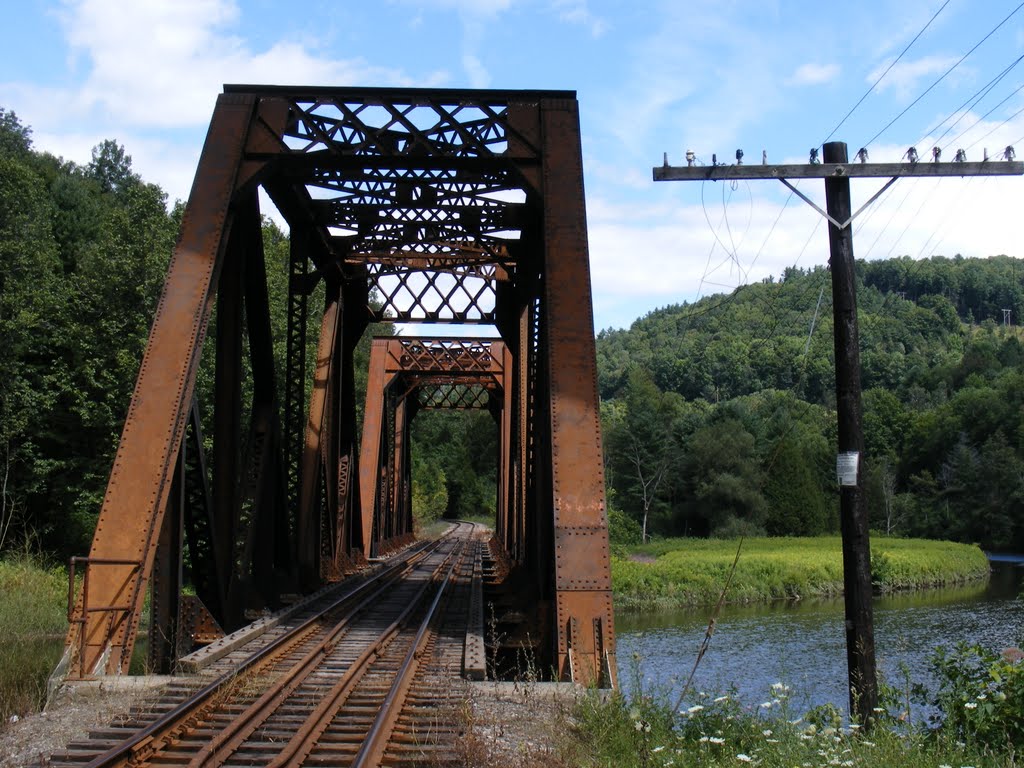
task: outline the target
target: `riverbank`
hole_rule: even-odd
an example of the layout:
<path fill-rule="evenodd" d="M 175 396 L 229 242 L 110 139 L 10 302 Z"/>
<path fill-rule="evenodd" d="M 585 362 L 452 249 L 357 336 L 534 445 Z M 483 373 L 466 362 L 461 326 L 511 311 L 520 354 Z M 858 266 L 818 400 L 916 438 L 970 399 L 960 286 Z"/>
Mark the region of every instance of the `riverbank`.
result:
<path fill-rule="evenodd" d="M 667 539 L 621 549 L 612 558 L 612 580 L 616 607 L 621 610 L 646 611 L 716 604 L 727 579 L 740 541 L 736 539 Z M 834 597 L 843 593 L 842 543 L 839 536 L 744 539 L 734 575 L 726 597 L 727 602 L 756 602 L 782 599 L 797 600 L 809 597 Z M 988 559 L 978 546 L 930 540 L 877 537 L 872 540 L 872 568 L 875 590 L 882 593 L 951 585 L 987 579 L 989 572 Z"/>

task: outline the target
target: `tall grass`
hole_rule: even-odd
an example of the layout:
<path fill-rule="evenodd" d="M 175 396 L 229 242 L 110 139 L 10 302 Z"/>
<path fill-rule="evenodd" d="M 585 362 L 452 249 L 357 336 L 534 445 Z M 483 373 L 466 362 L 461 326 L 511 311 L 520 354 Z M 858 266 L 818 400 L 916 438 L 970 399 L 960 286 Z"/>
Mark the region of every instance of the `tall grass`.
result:
<path fill-rule="evenodd" d="M 775 689 L 766 693 L 766 701 L 745 704 L 729 696 L 706 697 L 676 712 L 658 693 L 647 692 L 630 698 L 617 694 L 607 697 L 592 694 L 582 697 L 574 713 L 578 729 L 562 750 L 573 754 L 573 764 L 625 768 L 699 767 L 756 765 L 782 768 L 792 766 L 861 766 L 865 768 L 939 768 L 943 766 L 1009 768 L 1019 765 L 1014 756 L 1019 745 L 1003 740 L 987 743 L 961 740 L 943 730 L 931 731 L 884 718 L 869 731 L 844 725 L 839 711 L 825 707 L 802 713 L 789 708 L 785 685 Z"/>
<path fill-rule="evenodd" d="M 720 539 L 668 539 L 624 549 L 612 558 L 612 578 L 617 608 L 640 610 L 714 604 L 718 597 L 737 550 L 738 540 Z M 734 602 L 744 602 L 836 596 L 843 592 L 842 542 L 839 536 L 745 539 L 727 600 Z M 987 578 L 989 571 L 988 561 L 978 546 L 928 540 L 878 537 L 872 541 L 872 569 L 875 588 L 881 592 L 954 584 Z"/>
<path fill-rule="evenodd" d="M 0 721 L 5 722 L 13 715 L 22 715 L 40 709 L 45 702 L 47 678 L 62 656 L 66 631 L 67 574 L 63 569 L 48 567 L 36 557 L 23 553 L 5 556 L 0 562 Z"/>

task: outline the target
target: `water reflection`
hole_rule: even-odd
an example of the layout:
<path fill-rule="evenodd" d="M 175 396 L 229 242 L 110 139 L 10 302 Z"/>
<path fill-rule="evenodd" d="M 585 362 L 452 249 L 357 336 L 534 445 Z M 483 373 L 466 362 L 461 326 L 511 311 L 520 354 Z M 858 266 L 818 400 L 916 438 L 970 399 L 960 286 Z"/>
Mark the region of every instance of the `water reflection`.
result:
<path fill-rule="evenodd" d="M 847 709 L 845 643 L 842 600 L 804 600 L 796 603 L 778 602 L 765 605 L 725 605 L 709 649 L 695 676 L 694 688 L 716 694 L 735 689 L 745 703 L 756 704 L 766 699 L 771 684 L 781 680 L 792 686 L 796 710 L 801 712 L 812 706 L 828 702 Z M 907 673 L 913 682 L 929 682 L 928 659 L 936 647 L 966 640 L 999 648 L 1024 643 L 1024 600 L 1019 598 L 1024 566 L 996 563 L 990 584 L 901 594 L 874 600 L 876 650 L 879 669 L 885 681 L 903 688 Z M 619 613 L 616 617 L 620 674 L 623 689 L 630 689 L 638 672 L 647 685 L 669 685 L 678 690 L 690 672 L 706 629 L 711 608 L 700 611 L 682 611 L 640 615 Z"/>

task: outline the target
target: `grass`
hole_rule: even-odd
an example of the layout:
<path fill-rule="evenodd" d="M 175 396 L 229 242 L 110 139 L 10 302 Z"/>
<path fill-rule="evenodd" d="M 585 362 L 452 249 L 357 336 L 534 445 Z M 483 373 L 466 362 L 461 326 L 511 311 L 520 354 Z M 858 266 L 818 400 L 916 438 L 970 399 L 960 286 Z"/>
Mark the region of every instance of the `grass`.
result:
<path fill-rule="evenodd" d="M 39 709 L 45 704 L 47 679 L 62 656 L 66 631 L 67 574 L 64 569 L 48 567 L 37 558 L 24 554 L 15 554 L 0 560 L 0 640 L 0 722 L 5 722 L 13 715 L 21 716 Z"/>
<path fill-rule="evenodd" d="M 652 610 L 715 604 L 737 552 L 738 539 L 667 539 L 627 548 L 612 557 L 612 580 L 617 608 L 631 610 Z M 791 537 L 745 539 L 727 599 L 732 603 L 836 596 L 843 592 L 841 538 L 836 536 L 795 538 Z M 978 546 L 928 540 L 876 537 L 872 542 L 872 566 L 875 588 L 881 592 L 949 585 L 987 578 L 989 571 L 988 560 Z"/>

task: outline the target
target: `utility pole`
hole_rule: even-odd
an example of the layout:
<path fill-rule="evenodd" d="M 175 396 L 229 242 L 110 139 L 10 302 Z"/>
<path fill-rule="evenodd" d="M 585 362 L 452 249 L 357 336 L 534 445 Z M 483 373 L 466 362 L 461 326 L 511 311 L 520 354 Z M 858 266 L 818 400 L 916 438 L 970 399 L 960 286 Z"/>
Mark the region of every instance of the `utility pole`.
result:
<path fill-rule="evenodd" d="M 1006 147 L 1003 162 L 984 162 L 967 162 L 963 151 L 958 151 L 954 162 L 939 163 L 941 152 L 933 149 L 934 163 L 918 162 L 916 148 L 907 151 L 910 162 L 891 164 L 867 163 L 867 150 L 857 152 L 860 162 L 849 164 L 845 142 L 825 143 L 822 163 L 817 162 L 817 149 L 811 151 L 811 162 L 806 165 L 767 165 L 763 152 L 761 165 L 742 165 L 743 152 L 737 149 L 735 165 L 694 165 L 694 153 L 687 152 L 687 167 L 674 167 L 667 163 L 653 169 L 654 181 L 681 180 L 704 180 L 777 179 L 828 220 L 834 311 L 838 437 L 837 478 L 839 485 L 844 578 L 847 655 L 851 714 L 863 725 L 870 726 L 878 700 L 873 624 L 868 515 L 861 481 L 864 474 L 859 347 L 851 223 L 855 218 L 901 177 L 1024 175 L 1024 163 L 1014 161 L 1013 147 Z M 887 182 L 854 214 L 852 210 L 849 179 L 853 177 L 890 177 Z M 823 210 L 787 180 L 791 178 L 824 178 L 827 210 Z"/>
<path fill-rule="evenodd" d="M 873 622 L 868 511 L 862 487 L 863 469 L 863 442 L 858 323 L 857 314 L 855 272 L 851 227 L 841 227 L 834 223 L 847 221 L 851 216 L 851 199 L 849 177 L 844 175 L 825 179 L 826 208 L 830 219 L 828 224 L 834 315 L 834 337 L 838 435 L 837 473 L 840 485 L 840 512 L 844 581 L 845 621 L 851 714 L 857 713 L 859 722 L 867 724 L 878 701 Z M 834 142 L 823 145 L 824 163 L 847 163 L 846 143 Z"/>

